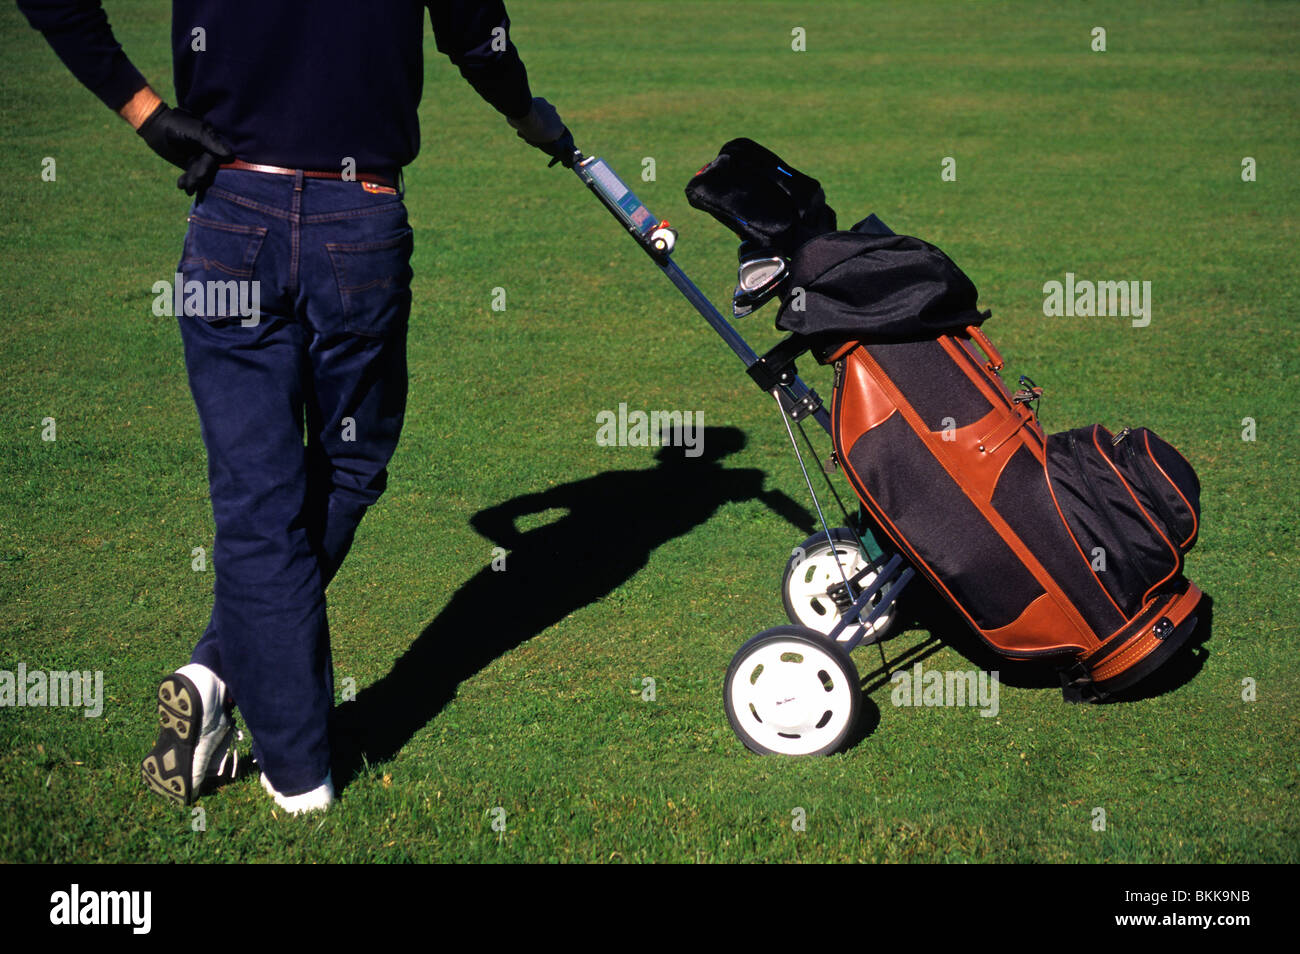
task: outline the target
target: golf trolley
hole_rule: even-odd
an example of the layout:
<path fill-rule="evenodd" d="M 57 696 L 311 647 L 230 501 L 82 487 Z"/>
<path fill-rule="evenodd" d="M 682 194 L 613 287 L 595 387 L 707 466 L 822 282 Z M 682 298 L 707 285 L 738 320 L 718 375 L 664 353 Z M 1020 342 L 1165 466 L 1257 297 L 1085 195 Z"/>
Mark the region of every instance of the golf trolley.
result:
<path fill-rule="evenodd" d="M 782 574 L 782 598 L 790 624 L 764 630 L 744 643 L 733 657 L 724 681 L 724 705 L 732 728 L 749 749 L 762 754 L 817 755 L 832 753 L 851 742 L 860 708 L 860 678 L 849 653 L 859 646 L 880 643 L 888 635 L 897 601 L 915 573 L 899 554 L 883 551 L 863 509 L 851 517 L 829 476 L 837 468 L 833 452 L 820 471 L 843 517 L 843 525 L 831 527 L 819 499 L 800 441 L 815 462 L 820 459 L 804 427 L 810 417 L 830 435 L 831 417 L 820 397 L 799 378 L 793 361 L 811 347 L 793 333 L 764 354 L 757 354 L 672 259 L 677 233 L 667 222 L 655 218 L 601 157 L 584 157 L 567 136 L 556 155 L 571 156 L 573 171 L 619 221 L 679 291 L 740 359 L 754 383 L 775 401 L 823 529 L 794 548 Z M 742 317 L 774 295 L 785 275 L 786 260 L 772 257 L 743 258 L 733 302 L 733 315 Z M 881 233 L 889 230 L 872 216 Z"/>

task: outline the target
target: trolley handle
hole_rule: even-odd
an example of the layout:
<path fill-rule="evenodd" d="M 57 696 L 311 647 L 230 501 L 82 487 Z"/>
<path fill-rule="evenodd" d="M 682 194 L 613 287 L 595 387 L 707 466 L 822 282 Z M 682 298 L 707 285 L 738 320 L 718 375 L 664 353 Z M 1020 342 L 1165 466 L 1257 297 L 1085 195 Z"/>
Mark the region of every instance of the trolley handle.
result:
<path fill-rule="evenodd" d="M 604 160 L 597 156 L 584 156 L 575 147 L 570 156 L 573 161 L 572 170 L 622 224 L 643 249 L 662 267 L 667 263 L 676 243 L 677 233 L 666 220 L 661 220 L 654 216 Z"/>

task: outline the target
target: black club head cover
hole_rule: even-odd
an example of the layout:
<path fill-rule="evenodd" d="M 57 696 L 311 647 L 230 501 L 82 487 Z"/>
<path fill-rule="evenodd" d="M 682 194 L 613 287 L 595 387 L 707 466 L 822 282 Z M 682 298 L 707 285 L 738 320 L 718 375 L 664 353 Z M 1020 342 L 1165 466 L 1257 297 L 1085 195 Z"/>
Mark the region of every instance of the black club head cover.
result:
<path fill-rule="evenodd" d="M 795 169 L 770 150 L 749 139 L 737 138 L 725 144 L 716 158 L 695 174 L 685 191 L 688 202 L 693 206 L 712 215 L 744 241 L 787 258 L 808 239 L 836 230 L 836 214 L 827 204 L 819 182 Z"/>

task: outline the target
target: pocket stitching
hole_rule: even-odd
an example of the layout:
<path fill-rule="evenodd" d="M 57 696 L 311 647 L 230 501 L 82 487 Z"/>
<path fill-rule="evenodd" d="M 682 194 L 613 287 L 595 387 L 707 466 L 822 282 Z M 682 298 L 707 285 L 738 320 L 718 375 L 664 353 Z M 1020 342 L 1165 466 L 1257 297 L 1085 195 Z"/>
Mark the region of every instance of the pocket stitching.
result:
<path fill-rule="evenodd" d="M 196 223 L 202 226 L 236 234 L 249 235 L 255 235 L 264 239 L 268 231 L 268 227 L 253 225 L 247 225 L 236 223 L 228 223 L 210 219 L 196 214 L 192 214 L 187 217 L 187 222 Z"/>
<path fill-rule="evenodd" d="M 326 243 L 325 247 L 331 254 L 335 251 L 375 251 L 398 247 L 413 235 L 413 230 L 409 228 L 395 238 L 381 241 L 353 243 Z"/>
<path fill-rule="evenodd" d="M 183 257 L 178 266 L 178 271 L 183 273 L 187 266 L 198 266 L 204 271 L 217 271 L 235 278 L 251 279 L 255 271 L 255 266 L 269 229 L 263 226 L 221 222 L 191 213 L 186 220 L 191 224 L 244 238 L 243 263 L 238 266 L 233 266 L 215 259 L 199 256 Z M 225 316 L 198 316 L 211 325 Z"/>
<path fill-rule="evenodd" d="M 333 267 L 339 298 L 340 313 L 344 328 L 355 335 L 374 336 L 375 332 L 372 328 L 356 328 L 355 309 L 349 307 L 348 300 L 355 295 L 376 288 L 396 287 L 399 283 L 397 277 L 392 275 L 376 278 L 358 285 L 345 285 L 348 271 L 344 257 L 336 253 L 372 252 L 399 249 L 404 245 L 413 241 L 413 229 L 408 227 L 394 238 L 369 242 L 347 243 L 327 242 L 324 246 Z M 411 271 L 408 258 L 406 270 Z"/>

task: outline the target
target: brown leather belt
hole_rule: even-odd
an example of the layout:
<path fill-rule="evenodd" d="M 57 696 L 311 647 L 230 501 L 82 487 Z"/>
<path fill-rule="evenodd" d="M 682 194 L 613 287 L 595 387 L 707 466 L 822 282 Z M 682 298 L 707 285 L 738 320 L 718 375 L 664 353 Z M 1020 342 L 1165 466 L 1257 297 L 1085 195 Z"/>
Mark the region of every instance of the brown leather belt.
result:
<path fill-rule="evenodd" d="M 299 170 L 291 168 L 252 163 L 238 159 L 220 165 L 221 169 L 232 169 L 282 175 L 293 175 L 300 171 L 308 178 L 340 180 L 344 178 L 342 172 L 315 170 Z M 350 180 L 377 185 L 392 189 L 396 189 L 396 181 L 390 177 L 374 173 L 356 172 Z"/>

